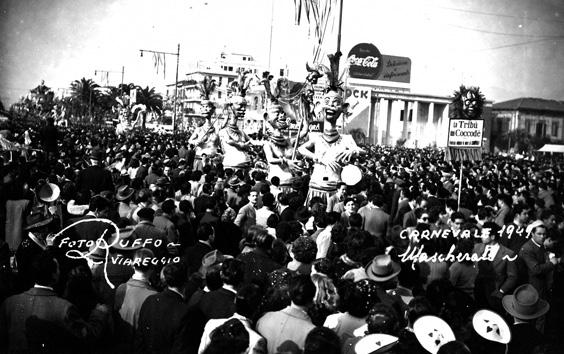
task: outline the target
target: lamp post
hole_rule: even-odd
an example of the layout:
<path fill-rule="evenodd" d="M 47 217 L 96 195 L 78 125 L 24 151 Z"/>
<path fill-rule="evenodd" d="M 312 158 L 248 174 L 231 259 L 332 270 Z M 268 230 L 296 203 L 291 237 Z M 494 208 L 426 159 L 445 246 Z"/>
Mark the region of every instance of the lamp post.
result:
<path fill-rule="evenodd" d="M 177 58 L 176 72 L 175 81 L 174 106 L 173 111 L 173 134 L 177 133 L 176 132 L 176 126 L 177 106 L 177 102 L 178 80 L 179 59 L 180 51 L 180 44 L 178 44 L 177 47 L 177 51 L 176 53 L 157 51 L 152 50 L 140 49 L 140 55 L 142 58 L 144 52 L 167 55 L 175 55 Z"/>

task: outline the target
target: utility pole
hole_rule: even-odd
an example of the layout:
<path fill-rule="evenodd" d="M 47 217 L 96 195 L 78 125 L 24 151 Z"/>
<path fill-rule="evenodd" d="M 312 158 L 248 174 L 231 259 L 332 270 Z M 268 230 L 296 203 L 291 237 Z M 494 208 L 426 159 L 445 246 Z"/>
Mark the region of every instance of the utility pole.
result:
<path fill-rule="evenodd" d="M 177 105 L 178 93 L 178 76 L 179 64 L 180 48 L 180 44 L 178 44 L 177 47 L 177 51 L 176 53 L 168 52 L 157 51 L 144 49 L 140 49 L 140 56 L 143 57 L 143 52 L 145 52 L 157 54 L 170 55 L 175 55 L 177 58 L 176 72 L 175 85 L 174 102 L 173 115 L 173 119 L 172 123 L 173 127 L 173 134 L 177 133 L 176 132 Z"/>

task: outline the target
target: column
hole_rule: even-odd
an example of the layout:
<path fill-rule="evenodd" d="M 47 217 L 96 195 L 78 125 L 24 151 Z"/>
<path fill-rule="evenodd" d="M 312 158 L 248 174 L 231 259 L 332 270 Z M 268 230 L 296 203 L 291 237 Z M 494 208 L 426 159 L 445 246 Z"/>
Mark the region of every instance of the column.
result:
<path fill-rule="evenodd" d="M 404 103 L 404 112 L 403 119 L 404 117 L 402 131 L 402 136 L 401 134 L 402 139 L 407 139 L 408 120 L 409 116 L 409 101 L 405 100 Z"/>
<path fill-rule="evenodd" d="M 440 137 L 440 141 L 441 145 L 439 146 L 443 146 L 446 147 L 447 145 L 448 138 L 449 120 L 449 112 L 448 105 L 445 105 L 441 116 L 441 123 L 440 133 L 441 133 Z"/>
<path fill-rule="evenodd" d="M 381 98 L 377 98 L 372 101 L 370 106 L 369 119 L 368 135 L 370 143 L 377 144 L 378 142 L 379 126 L 380 106 Z"/>
<path fill-rule="evenodd" d="M 432 145 L 435 140 L 436 142 L 436 136 L 437 128 L 434 123 L 434 102 L 430 102 L 428 111 L 427 122 L 424 130 L 425 132 L 425 145 L 427 146 Z"/>
<path fill-rule="evenodd" d="M 418 121 L 419 111 L 418 113 L 419 107 L 419 101 L 413 101 L 412 104 L 412 109 L 413 113 L 412 118 L 411 132 L 412 132 L 411 136 L 414 143 L 412 145 L 416 148 L 422 144 L 420 143 L 421 137 L 421 128 Z"/>
<path fill-rule="evenodd" d="M 394 100 L 392 99 L 388 99 L 387 102 L 388 106 L 387 107 L 386 126 L 386 133 L 385 138 L 386 136 L 385 143 L 387 145 L 393 145 L 391 144 L 390 143 L 390 131 L 391 127 L 392 111 Z"/>

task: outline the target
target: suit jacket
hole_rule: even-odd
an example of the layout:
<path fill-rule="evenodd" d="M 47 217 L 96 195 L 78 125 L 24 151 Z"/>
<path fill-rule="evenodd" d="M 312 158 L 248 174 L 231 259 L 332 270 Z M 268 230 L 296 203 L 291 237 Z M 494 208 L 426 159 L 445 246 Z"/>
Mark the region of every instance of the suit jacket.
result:
<path fill-rule="evenodd" d="M 506 219 L 510 216 L 511 210 L 509 207 L 504 207 L 500 209 L 499 209 L 496 214 L 494 220 L 494 222 L 500 226 L 501 227 L 506 224 Z"/>
<path fill-rule="evenodd" d="M 512 259 L 515 257 L 515 253 L 501 244 L 500 247 L 496 255 L 492 261 L 480 261 L 478 264 L 478 278 L 488 278 L 492 280 L 496 287 L 489 292 L 500 289 L 506 294 L 511 294 L 516 286 L 518 281 L 518 270 L 516 260 L 503 259 L 508 257 Z M 486 245 L 482 243 L 474 245 L 474 253 L 479 256 L 483 256 L 486 246 Z"/>
<path fill-rule="evenodd" d="M 280 222 L 284 221 L 285 222 L 296 220 L 295 212 L 292 208 L 288 207 L 287 206 L 280 214 Z"/>
<path fill-rule="evenodd" d="M 185 252 L 185 258 L 188 269 L 188 274 L 192 274 L 200 269 L 203 256 L 213 250 L 212 247 L 198 240 L 195 245 L 187 248 Z"/>
<path fill-rule="evenodd" d="M 218 327 L 222 325 L 226 322 L 232 319 L 236 319 L 240 320 L 249 334 L 249 345 L 247 353 L 252 354 L 266 354 L 266 341 L 262 336 L 252 329 L 252 327 L 248 319 L 236 313 L 234 315 L 228 318 L 216 319 L 212 319 L 208 321 L 205 327 L 204 332 L 200 341 L 200 346 L 198 352 L 200 354 L 202 354 L 211 341 L 210 338 L 211 333 Z"/>
<path fill-rule="evenodd" d="M 291 353 L 301 353 L 304 347 L 306 338 L 309 332 L 315 327 L 312 323 L 310 318 L 305 311 L 293 306 L 289 306 L 282 310 L 274 312 L 268 312 L 259 319 L 256 326 L 257 331 L 266 339 L 267 343 L 268 353 L 276 353 L 280 352 Z"/>
<path fill-rule="evenodd" d="M 77 189 L 82 192 L 90 192 L 94 195 L 98 194 L 102 191 L 107 190 L 114 191 L 114 185 L 110 171 L 106 170 L 101 166 L 90 166 L 79 173 L 77 181 Z"/>
<path fill-rule="evenodd" d="M 244 235 L 249 228 L 249 227 L 256 224 L 256 208 L 250 202 L 240 209 L 238 214 L 234 222 L 238 227 L 240 227 Z"/>
<path fill-rule="evenodd" d="M 402 224 L 403 228 L 412 227 L 416 226 L 417 224 L 417 218 L 413 210 L 411 210 L 404 214 Z"/>
<path fill-rule="evenodd" d="M 387 233 L 388 228 L 390 221 L 390 215 L 385 212 L 380 208 L 374 208 L 367 206 L 363 206 L 365 207 L 360 208 L 358 212 L 363 218 L 363 229 L 378 238 L 384 239 Z"/>
<path fill-rule="evenodd" d="M 511 332 L 511 340 L 508 346 L 507 354 L 526 354 L 537 353 L 537 351 L 545 342 L 544 336 L 537 330 L 533 324 L 529 323 L 520 323 L 518 324 L 514 324 L 510 326 Z"/>
<path fill-rule="evenodd" d="M 20 294 L 12 296 L 5 300 L 0 309 L 0 348 L 7 349 L 7 352 L 25 352 L 30 350 L 28 339 L 39 336 L 41 333 L 26 333 L 30 318 L 36 318 L 61 329 L 56 335 L 66 335 L 78 340 L 94 339 L 100 337 L 105 327 L 108 315 L 97 310 L 93 310 L 88 322 L 81 318 L 76 307 L 66 300 L 57 296 L 55 292 L 49 289 L 39 288 L 34 287 Z"/>
<path fill-rule="evenodd" d="M 554 265 L 548 261 L 546 251 L 543 245 L 537 246 L 531 238 L 522 247 L 519 253 L 520 257 L 526 266 L 527 270 L 527 282 L 534 286 L 538 292 L 540 297 L 546 299 L 549 281 L 553 271 Z"/>
<path fill-rule="evenodd" d="M 148 297 L 143 304 L 139 313 L 138 328 L 135 337 L 135 353 L 183 353 L 187 351 L 188 345 L 186 331 L 188 319 L 188 307 L 184 302 L 182 297 L 171 289 L 167 289 L 162 292 Z"/>
<path fill-rule="evenodd" d="M 405 214 L 412 210 L 407 200 L 404 200 L 398 204 L 398 209 L 396 214 L 393 220 L 393 224 L 396 225 L 402 225 L 403 221 L 403 218 Z"/>

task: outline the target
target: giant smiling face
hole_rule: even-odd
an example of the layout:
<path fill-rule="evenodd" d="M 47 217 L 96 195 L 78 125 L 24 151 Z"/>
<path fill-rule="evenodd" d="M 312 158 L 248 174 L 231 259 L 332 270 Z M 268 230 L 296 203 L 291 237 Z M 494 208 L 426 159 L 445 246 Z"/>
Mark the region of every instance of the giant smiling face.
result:
<path fill-rule="evenodd" d="M 335 123 L 348 106 L 348 104 L 344 103 L 341 95 L 337 91 L 331 90 L 326 93 L 323 97 L 322 103 L 322 114 L 328 122 Z"/>

